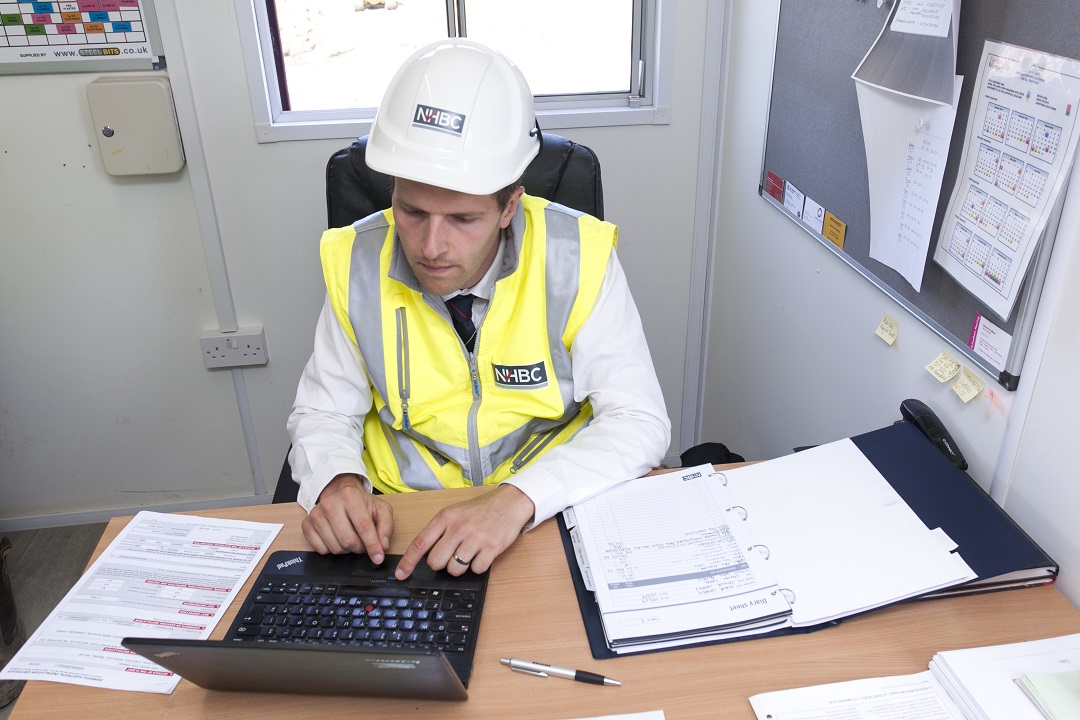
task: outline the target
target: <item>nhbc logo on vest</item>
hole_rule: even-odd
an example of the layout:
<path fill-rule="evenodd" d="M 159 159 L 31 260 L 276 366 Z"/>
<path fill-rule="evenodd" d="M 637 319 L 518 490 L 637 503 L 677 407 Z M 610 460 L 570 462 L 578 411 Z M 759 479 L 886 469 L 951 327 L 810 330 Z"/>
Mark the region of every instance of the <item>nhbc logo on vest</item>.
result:
<path fill-rule="evenodd" d="M 432 129 L 454 135 L 461 136 L 466 117 L 465 115 L 441 109 L 418 104 L 414 116 L 413 125 Z"/>
<path fill-rule="evenodd" d="M 548 380 L 543 361 L 531 365 L 517 366 L 500 365 L 494 364 L 493 368 L 495 384 L 500 387 L 510 389 L 539 389 L 547 386 Z"/>

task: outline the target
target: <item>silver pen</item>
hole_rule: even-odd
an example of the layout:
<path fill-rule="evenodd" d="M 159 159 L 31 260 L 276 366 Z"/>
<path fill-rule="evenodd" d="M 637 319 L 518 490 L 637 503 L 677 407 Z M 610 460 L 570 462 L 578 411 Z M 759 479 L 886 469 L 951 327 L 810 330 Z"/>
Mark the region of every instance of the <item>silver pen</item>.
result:
<path fill-rule="evenodd" d="M 508 666 L 514 671 L 541 677 L 553 676 L 591 684 L 611 686 L 621 686 L 621 682 L 590 672 L 566 668 L 540 663 L 511 658 L 501 658 L 501 663 Z"/>

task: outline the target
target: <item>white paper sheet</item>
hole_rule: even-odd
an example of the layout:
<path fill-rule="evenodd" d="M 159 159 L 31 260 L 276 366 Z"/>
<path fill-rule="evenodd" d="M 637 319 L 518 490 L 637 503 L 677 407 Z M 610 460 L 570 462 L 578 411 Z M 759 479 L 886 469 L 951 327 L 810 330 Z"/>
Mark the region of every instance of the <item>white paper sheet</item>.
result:
<path fill-rule="evenodd" d="M 1071 169 L 1078 139 L 1076 120 L 1080 95 L 1080 62 L 987 40 L 973 93 L 965 146 L 956 183 L 937 242 L 934 260 L 1003 321 L 1010 317 L 1033 255 Z"/>
<path fill-rule="evenodd" d="M 206 639 L 281 529 L 281 525 L 149 512 L 139 512 L 60 602 L 0 674 L 0 680 L 42 680 L 113 689 L 161 693 L 171 693 L 180 677 L 120 646 L 123 637 Z"/>
<path fill-rule="evenodd" d="M 929 671 L 911 675 L 864 679 L 758 694 L 748 698 L 758 720 L 869 720 L 885 718 L 917 718 L 921 720 L 966 720 L 960 710 L 951 700 Z"/>
<path fill-rule="evenodd" d="M 767 616 L 772 627 L 786 622 L 791 611 L 759 552 L 738 508 L 720 484 L 708 481 L 712 466 L 704 465 L 671 473 L 625 483 L 575 507 L 580 534 L 590 567 L 608 641 L 614 644 L 643 637 L 692 632 L 704 628 L 753 622 Z"/>
<path fill-rule="evenodd" d="M 899 5 L 891 23 L 891 29 L 895 31 L 939 37 L 947 37 L 952 21 L 953 11 L 952 3 L 947 0 L 897 0 Z"/>
<path fill-rule="evenodd" d="M 609 646 L 616 652 L 633 652 L 768 632 L 789 625 L 812 626 L 972 580 L 975 576 L 940 529 L 928 529 L 852 442 L 844 440 L 765 462 L 718 473 L 707 465 L 629 481 L 574 507 L 577 524 L 575 538 L 586 558 Z"/>
<path fill-rule="evenodd" d="M 920 290 L 931 241 L 934 222 L 963 78 L 956 75 L 952 105 L 939 105 L 885 91 L 862 83 L 856 83 L 867 161 L 871 215 L 870 257 L 894 269 L 902 275 L 916 291 Z"/>
<path fill-rule="evenodd" d="M 944 105 L 952 103 L 953 78 L 956 71 L 957 40 L 961 0 L 908 0 L 904 2 L 896 1 L 888 20 L 852 75 L 857 82 L 907 97 Z"/>
<path fill-rule="evenodd" d="M 976 577 L 958 553 L 950 553 L 939 529 L 929 530 L 849 438 L 765 462 L 724 472 L 732 499 L 746 508 L 753 535 L 769 547 L 768 565 L 781 586 L 790 590 L 794 626 L 812 626 L 971 580 Z"/>
<path fill-rule="evenodd" d="M 977 648 L 938 652 L 930 662 L 930 669 L 970 718 L 1007 718 L 1011 720 L 1043 720 L 1042 713 L 1015 682 L 1022 675 L 1033 672 L 1054 672 L 1077 667 L 1080 663 L 1080 633 L 1049 639 Z"/>

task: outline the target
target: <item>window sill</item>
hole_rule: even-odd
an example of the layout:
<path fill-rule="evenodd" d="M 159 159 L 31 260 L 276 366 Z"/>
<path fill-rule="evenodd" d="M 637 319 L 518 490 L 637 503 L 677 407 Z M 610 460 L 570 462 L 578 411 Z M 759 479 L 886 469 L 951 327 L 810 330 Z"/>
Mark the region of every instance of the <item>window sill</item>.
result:
<path fill-rule="evenodd" d="M 258 143 L 271 143 L 292 141 L 334 139 L 353 139 L 367 134 L 371 126 L 372 118 L 359 118 L 347 111 L 334 111 L 323 113 L 282 113 L 283 120 L 267 123 L 255 123 L 256 135 Z M 537 113 L 541 129 L 552 131 L 573 128 L 642 125 L 661 125 L 670 124 L 670 107 L 644 106 L 635 108 L 623 107 L 558 108 L 539 108 Z"/>

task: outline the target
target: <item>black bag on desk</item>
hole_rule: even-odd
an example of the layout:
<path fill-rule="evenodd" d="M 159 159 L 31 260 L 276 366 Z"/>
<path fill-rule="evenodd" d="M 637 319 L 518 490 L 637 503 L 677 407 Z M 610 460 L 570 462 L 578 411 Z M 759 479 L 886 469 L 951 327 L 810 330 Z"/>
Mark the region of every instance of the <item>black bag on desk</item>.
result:
<path fill-rule="evenodd" d="M 690 448 L 680 455 L 681 467 L 691 467 L 702 464 L 724 464 L 745 462 L 743 456 L 730 452 L 725 444 L 716 442 L 706 442 Z"/>

